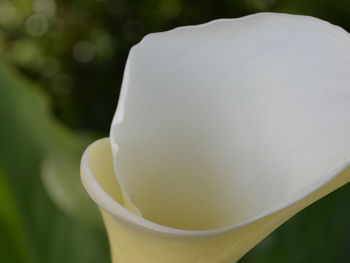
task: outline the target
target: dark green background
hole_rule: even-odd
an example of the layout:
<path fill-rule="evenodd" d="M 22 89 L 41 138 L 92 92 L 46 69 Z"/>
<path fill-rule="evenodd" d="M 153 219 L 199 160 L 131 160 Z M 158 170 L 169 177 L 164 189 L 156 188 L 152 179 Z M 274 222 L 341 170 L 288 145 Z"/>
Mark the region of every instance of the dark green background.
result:
<path fill-rule="evenodd" d="M 310 15 L 324 19 L 350 30 L 350 1 L 342 0 L 219 0 L 215 1 L 155 0 L 0 0 L 0 263 L 52 263 L 109 262 L 108 244 L 96 209 L 83 190 L 79 178 L 79 162 L 83 149 L 96 138 L 107 136 L 110 124 L 117 102 L 125 60 L 129 49 L 147 33 L 171 29 L 177 26 L 202 23 L 213 19 L 237 17 L 263 11 L 271 11 Z M 337 191 L 308 208 L 282 226 L 243 258 L 240 262 L 322 263 L 335 262 L 346 263 L 350 261 L 350 184 Z"/>

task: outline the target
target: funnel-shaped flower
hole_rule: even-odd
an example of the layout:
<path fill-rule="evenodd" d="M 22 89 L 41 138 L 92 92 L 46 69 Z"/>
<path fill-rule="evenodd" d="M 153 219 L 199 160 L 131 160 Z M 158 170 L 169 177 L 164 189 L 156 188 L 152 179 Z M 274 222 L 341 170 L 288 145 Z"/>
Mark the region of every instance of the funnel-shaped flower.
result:
<path fill-rule="evenodd" d="M 82 177 L 85 187 L 102 210 L 111 242 L 114 262 L 231 262 L 237 260 L 264 237 L 297 212 L 350 180 L 350 35 L 340 28 L 315 18 L 283 14 L 264 13 L 237 19 L 218 20 L 207 24 L 179 28 L 166 32 L 148 35 L 131 50 L 125 70 L 120 100 L 111 130 L 110 142 L 106 139 L 95 143 L 85 153 L 82 163 Z"/>

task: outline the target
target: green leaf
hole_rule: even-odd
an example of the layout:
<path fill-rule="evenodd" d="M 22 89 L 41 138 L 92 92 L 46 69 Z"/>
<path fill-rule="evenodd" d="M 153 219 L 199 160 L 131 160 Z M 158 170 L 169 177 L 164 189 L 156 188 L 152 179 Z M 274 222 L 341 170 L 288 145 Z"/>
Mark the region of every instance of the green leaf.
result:
<path fill-rule="evenodd" d="M 44 95 L 40 93 L 31 85 L 13 72 L 0 65 L 0 162 L 3 168 L 0 193 L 1 200 L 0 205 L 1 216 L 0 223 L 0 245 L 6 244 L 0 247 L 0 262 L 40 262 L 44 263 L 57 262 L 109 262 L 108 244 L 102 226 L 97 208 L 88 197 L 80 182 L 79 164 L 82 151 L 91 140 L 87 137 L 78 136 L 61 125 L 50 116 L 48 103 Z M 12 248 L 7 250 L 6 243 Z"/>
<path fill-rule="evenodd" d="M 0 262 L 18 262 L 29 263 L 34 262 L 34 256 L 31 251 L 31 247 L 28 239 L 27 234 L 23 226 L 22 217 L 21 215 L 12 192 L 7 180 L 0 169 L 0 231 L 1 235 L 0 242 L 0 246 L 2 251 L 0 254 Z"/>

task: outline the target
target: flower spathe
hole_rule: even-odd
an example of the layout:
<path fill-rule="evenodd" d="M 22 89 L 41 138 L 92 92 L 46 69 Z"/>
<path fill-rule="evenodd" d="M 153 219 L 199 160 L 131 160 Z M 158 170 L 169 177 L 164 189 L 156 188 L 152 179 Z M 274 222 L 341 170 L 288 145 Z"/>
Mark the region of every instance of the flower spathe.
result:
<path fill-rule="evenodd" d="M 348 139 L 350 134 L 350 35 L 342 29 L 316 18 L 284 14 L 262 13 L 237 19 L 217 20 L 203 25 L 178 28 L 170 31 L 148 35 L 131 50 L 125 70 L 120 100 L 111 130 L 110 138 L 95 142 L 85 153 L 82 163 L 82 178 L 87 191 L 102 209 L 112 248 L 114 262 L 231 262 L 238 259 L 278 226 L 300 210 L 349 181 L 350 143 Z"/>

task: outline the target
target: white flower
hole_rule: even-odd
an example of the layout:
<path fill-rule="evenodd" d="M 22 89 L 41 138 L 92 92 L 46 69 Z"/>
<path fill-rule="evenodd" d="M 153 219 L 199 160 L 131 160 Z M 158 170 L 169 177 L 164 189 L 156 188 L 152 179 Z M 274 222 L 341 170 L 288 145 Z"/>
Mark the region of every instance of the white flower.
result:
<path fill-rule="evenodd" d="M 121 94 L 110 137 L 113 160 L 108 139 L 96 142 L 85 153 L 82 163 L 82 177 L 85 187 L 102 210 L 110 238 L 114 262 L 230 262 L 237 260 L 268 234 L 297 212 L 350 180 L 350 35 L 341 28 L 312 17 L 269 13 L 262 13 L 237 19 L 224 19 L 197 26 L 180 27 L 170 31 L 148 35 L 130 51 L 125 71 Z"/>

